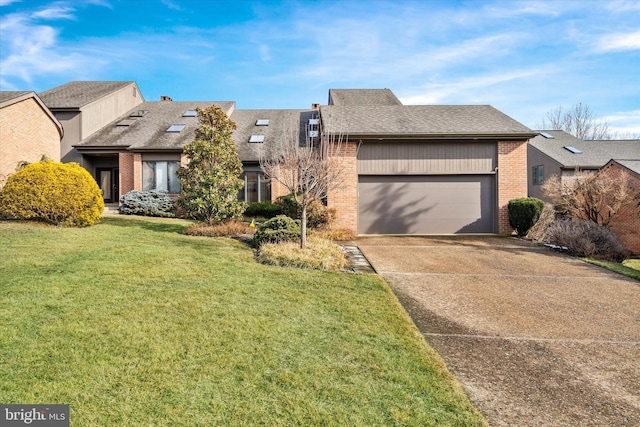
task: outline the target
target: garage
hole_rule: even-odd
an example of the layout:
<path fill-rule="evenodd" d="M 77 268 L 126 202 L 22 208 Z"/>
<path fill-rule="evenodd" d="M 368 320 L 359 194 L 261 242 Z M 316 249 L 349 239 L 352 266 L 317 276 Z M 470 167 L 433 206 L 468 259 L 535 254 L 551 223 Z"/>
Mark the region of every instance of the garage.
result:
<path fill-rule="evenodd" d="M 426 176 L 363 176 L 359 176 L 358 219 L 358 234 L 444 234 L 491 233 L 495 232 L 494 204 L 495 196 L 494 175 Z"/>

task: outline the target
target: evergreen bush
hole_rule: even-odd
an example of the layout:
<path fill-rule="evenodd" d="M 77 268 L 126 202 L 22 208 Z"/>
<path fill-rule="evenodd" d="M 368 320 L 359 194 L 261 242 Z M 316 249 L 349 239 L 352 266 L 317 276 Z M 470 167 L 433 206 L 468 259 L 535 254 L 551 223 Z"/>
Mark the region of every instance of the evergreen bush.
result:
<path fill-rule="evenodd" d="M 140 215 L 158 217 L 175 217 L 176 202 L 169 196 L 167 191 L 163 190 L 153 190 L 145 191 L 133 190 L 120 197 L 120 205 L 118 209 L 121 214 L 130 215 Z"/>
<path fill-rule="evenodd" d="M 335 216 L 335 210 L 327 207 L 318 200 L 313 200 L 307 208 L 307 225 L 312 228 L 321 228 L 329 225 Z M 289 195 L 278 197 L 275 204 L 280 207 L 283 213 L 291 218 L 299 220 L 301 217 L 301 209 L 293 193 Z"/>
<path fill-rule="evenodd" d="M 254 246 L 259 247 L 265 242 L 276 243 L 286 241 L 299 241 L 301 231 L 300 230 L 300 222 L 284 215 L 279 215 L 266 221 L 256 232 L 254 236 Z"/>
<path fill-rule="evenodd" d="M 539 199 L 530 197 L 528 198 L 511 199 L 508 204 L 508 214 L 510 226 L 514 229 L 519 237 L 525 236 L 528 232 L 538 220 L 544 208 L 544 202 Z"/>
<path fill-rule="evenodd" d="M 101 190 L 89 172 L 76 163 L 63 163 L 47 160 L 27 165 L 8 178 L 5 185 L 0 193 L 0 217 L 9 219 L 36 220 L 64 226 L 89 226 L 99 220 L 104 209 L 104 202 Z"/>
<path fill-rule="evenodd" d="M 244 216 L 249 217 L 256 217 L 269 219 L 284 213 L 279 205 L 269 202 L 253 202 L 248 204 L 244 212 Z"/>

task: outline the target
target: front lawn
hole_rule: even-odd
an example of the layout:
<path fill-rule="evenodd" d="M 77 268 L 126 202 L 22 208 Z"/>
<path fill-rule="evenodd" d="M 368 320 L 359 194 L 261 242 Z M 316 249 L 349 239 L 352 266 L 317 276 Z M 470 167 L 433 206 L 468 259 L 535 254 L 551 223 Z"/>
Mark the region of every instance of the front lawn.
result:
<path fill-rule="evenodd" d="M 426 344 L 384 282 L 376 276 L 323 272 L 265 266 L 255 262 L 251 248 L 233 240 L 181 235 L 187 221 L 114 216 L 105 218 L 96 226 L 80 230 L 0 221 L 0 401 L 4 403 L 70 403 L 72 426 L 206 426 L 255 425 L 286 426 L 481 425 L 485 424 L 438 357 Z"/>
<path fill-rule="evenodd" d="M 588 263 L 594 264 L 612 271 L 640 281 L 640 260 L 636 259 L 627 259 L 622 263 L 618 263 L 612 262 L 593 259 L 585 259 Z"/>

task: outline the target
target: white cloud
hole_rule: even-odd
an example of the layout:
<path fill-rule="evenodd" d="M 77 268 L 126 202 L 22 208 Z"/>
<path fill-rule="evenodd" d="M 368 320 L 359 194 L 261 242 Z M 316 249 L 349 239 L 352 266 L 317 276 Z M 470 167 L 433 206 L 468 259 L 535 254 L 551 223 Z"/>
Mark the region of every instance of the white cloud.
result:
<path fill-rule="evenodd" d="M 53 20 L 54 19 L 75 19 L 73 13 L 75 10 L 74 8 L 62 5 L 55 5 L 45 8 L 33 13 L 31 16 L 32 18 L 47 19 Z"/>
<path fill-rule="evenodd" d="M 602 52 L 636 50 L 640 50 L 640 31 L 637 31 L 629 33 L 616 33 L 603 36 L 598 40 L 596 46 L 597 50 Z"/>
<path fill-rule="evenodd" d="M 22 0 L 0 0 L 0 6 L 4 6 L 9 5 L 13 3 L 19 2 Z"/>
<path fill-rule="evenodd" d="M 617 136 L 622 138 L 631 137 L 640 138 L 640 109 L 636 110 L 621 112 L 617 112 L 603 117 L 602 120 L 608 122 L 612 132 L 617 134 Z"/>

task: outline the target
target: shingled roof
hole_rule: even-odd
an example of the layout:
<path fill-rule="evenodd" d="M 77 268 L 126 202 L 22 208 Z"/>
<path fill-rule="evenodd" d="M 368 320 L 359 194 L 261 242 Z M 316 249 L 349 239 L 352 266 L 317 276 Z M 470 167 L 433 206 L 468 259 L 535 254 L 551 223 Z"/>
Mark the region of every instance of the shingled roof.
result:
<path fill-rule="evenodd" d="M 48 107 L 52 109 L 79 109 L 98 100 L 107 95 L 122 88 L 132 85 L 136 85 L 135 81 L 74 81 L 42 92 L 38 95 Z M 138 90 L 138 94 L 142 95 Z"/>
<path fill-rule="evenodd" d="M 0 91 L 0 107 L 4 107 L 6 102 L 7 106 L 8 105 L 15 102 L 19 102 L 19 99 L 34 92 L 29 91 Z"/>
<path fill-rule="evenodd" d="M 536 133 L 515 120 L 489 105 L 433 105 L 393 106 L 343 106 L 332 105 L 320 107 L 324 129 L 332 133 L 342 132 L 352 136 L 380 136 L 436 138 L 471 137 L 532 138 Z"/>
<path fill-rule="evenodd" d="M 198 102 L 144 102 L 79 143 L 75 145 L 81 151 L 104 148 L 127 148 L 134 151 L 156 150 L 161 151 L 181 151 L 183 146 L 193 140 L 195 130 L 198 126 L 198 117 L 182 117 L 187 110 L 194 110 L 198 107 L 205 108 L 214 104 L 221 108 L 227 115 L 231 114 L 235 106 L 235 102 L 201 101 Z M 172 124 L 182 124 L 186 126 L 179 132 L 166 132 Z M 141 117 L 131 117 L 136 111 L 149 111 Z"/>
<path fill-rule="evenodd" d="M 530 145 L 534 147 L 559 163 L 565 168 L 592 168 L 597 169 L 602 167 L 612 159 L 619 160 L 640 160 L 640 139 L 632 140 L 582 140 L 571 135 L 566 132 L 558 130 L 544 130 L 543 132 L 554 138 L 546 138 L 541 135 L 537 136 L 530 141 Z M 583 153 L 575 154 L 565 148 L 567 146 L 571 146 L 581 151 Z"/>
<path fill-rule="evenodd" d="M 390 89 L 330 89 L 328 105 L 354 106 L 381 105 L 402 105 L 401 102 Z"/>

